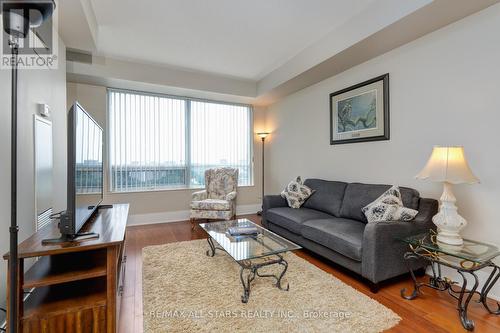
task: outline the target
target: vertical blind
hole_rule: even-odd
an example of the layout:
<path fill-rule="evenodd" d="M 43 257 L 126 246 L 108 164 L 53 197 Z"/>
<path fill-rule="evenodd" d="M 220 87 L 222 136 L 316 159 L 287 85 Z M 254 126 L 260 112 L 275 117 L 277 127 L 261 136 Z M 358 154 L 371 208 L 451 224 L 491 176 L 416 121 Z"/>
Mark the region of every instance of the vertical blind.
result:
<path fill-rule="evenodd" d="M 110 187 L 113 192 L 139 191 L 204 186 L 204 173 L 207 168 L 226 166 L 239 168 L 239 185 L 252 185 L 252 110 L 249 106 L 194 100 L 186 98 L 157 95 L 109 89 L 108 94 L 110 175 Z"/>
<path fill-rule="evenodd" d="M 191 140 L 191 185 L 203 185 L 204 171 L 208 168 L 220 166 L 230 166 L 239 168 L 239 183 L 245 185 L 251 184 L 251 136 L 249 108 L 245 106 L 222 104 L 209 102 L 191 101 L 190 116 Z"/>

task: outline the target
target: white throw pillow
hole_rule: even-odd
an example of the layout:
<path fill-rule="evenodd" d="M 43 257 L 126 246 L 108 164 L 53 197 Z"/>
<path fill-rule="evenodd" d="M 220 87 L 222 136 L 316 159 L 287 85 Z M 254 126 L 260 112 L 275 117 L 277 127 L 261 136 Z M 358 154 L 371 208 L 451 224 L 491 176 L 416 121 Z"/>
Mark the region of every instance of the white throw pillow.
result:
<path fill-rule="evenodd" d="M 300 176 L 293 181 L 291 181 L 281 193 L 281 196 L 287 200 L 288 205 L 292 208 L 300 208 L 303 203 L 314 193 L 314 190 L 303 184 Z"/>
<path fill-rule="evenodd" d="M 362 211 L 365 215 L 369 223 L 387 221 L 411 221 L 418 213 L 418 211 L 403 206 L 403 204 L 400 191 L 398 186 L 393 186 L 385 192 L 377 199 L 368 205 L 362 208 Z"/>

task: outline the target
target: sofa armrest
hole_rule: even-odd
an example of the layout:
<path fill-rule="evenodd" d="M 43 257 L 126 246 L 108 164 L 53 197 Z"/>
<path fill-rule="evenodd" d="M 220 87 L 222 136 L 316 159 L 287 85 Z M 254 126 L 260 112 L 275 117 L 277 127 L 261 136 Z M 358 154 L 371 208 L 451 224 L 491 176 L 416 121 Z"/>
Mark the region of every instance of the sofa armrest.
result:
<path fill-rule="evenodd" d="M 288 207 L 287 201 L 279 195 L 267 195 L 263 197 L 262 212 L 262 225 L 267 228 L 267 218 L 266 214 L 268 210 L 272 208 L 283 207 Z"/>
<path fill-rule="evenodd" d="M 192 201 L 199 201 L 206 200 L 208 196 L 206 190 L 200 190 L 202 191 L 197 191 L 192 193 Z"/>
<path fill-rule="evenodd" d="M 435 229 L 435 225 L 432 222 L 432 217 L 437 213 L 438 207 L 437 200 L 421 198 L 419 205 L 419 212 L 413 221 L 406 222 L 396 221 L 372 223 L 368 223 L 365 228 L 363 236 L 362 253 L 362 275 L 369 280 L 376 283 L 384 280 L 407 272 L 407 268 L 403 258 L 403 254 L 408 251 L 408 245 L 403 242 L 399 239 L 410 235 L 427 232 L 431 229 Z M 413 266 L 416 268 L 422 267 L 423 262 L 415 262 Z"/>
<path fill-rule="evenodd" d="M 288 205 L 286 199 L 285 199 L 279 195 L 265 195 L 263 201 L 263 203 L 262 207 L 264 213 L 265 212 L 269 209 L 279 207 L 288 207 Z"/>

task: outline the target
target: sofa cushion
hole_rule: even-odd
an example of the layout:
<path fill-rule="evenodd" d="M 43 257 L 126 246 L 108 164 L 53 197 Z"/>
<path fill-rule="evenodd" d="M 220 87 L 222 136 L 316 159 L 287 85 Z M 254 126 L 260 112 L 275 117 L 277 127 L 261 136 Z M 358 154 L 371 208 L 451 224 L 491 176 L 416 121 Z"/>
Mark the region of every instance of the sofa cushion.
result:
<path fill-rule="evenodd" d="M 315 193 L 304 203 L 303 207 L 322 211 L 335 216 L 340 217 L 340 210 L 345 190 L 347 183 L 335 181 L 329 181 L 318 179 L 308 179 L 303 183 L 315 191 Z"/>
<path fill-rule="evenodd" d="M 344 218 L 353 219 L 358 221 L 367 222 L 366 216 L 362 213 L 362 208 L 366 206 L 375 200 L 391 187 L 391 185 L 370 184 L 354 183 L 349 183 L 346 188 L 340 212 L 340 217 Z M 403 204 L 406 207 L 413 209 L 418 209 L 419 199 L 419 192 L 413 189 L 404 187 L 400 187 Z"/>
<path fill-rule="evenodd" d="M 276 207 L 278 208 L 273 208 L 266 211 L 266 220 L 290 231 L 300 235 L 301 234 L 302 224 L 306 221 L 314 219 L 324 219 L 331 218 L 332 216 L 322 212 L 306 208 L 300 208 L 296 209 L 288 207 Z"/>
<path fill-rule="evenodd" d="M 309 220 L 303 223 L 302 228 L 302 236 L 354 260 L 361 261 L 362 257 L 362 245 L 364 229 L 366 225 L 362 222 L 341 218 L 332 218 L 328 219 Z"/>
<path fill-rule="evenodd" d="M 399 187 L 393 186 L 373 202 L 361 209 L 367 219 L 368 223 L 373 223 L 387 221 L 411 221 L 418 213 L 418 211 L 403 206 Z"/>
<path fill-rule="evenodd" d="M 314 193 L 314 190 L 303 184 L 300 175 L 296 179 L 291 181 L 285 188 L 281 193 L 281 196 L 286 199 L 289 207 L 294 208 L 300 208 L 305 201 Z"/>

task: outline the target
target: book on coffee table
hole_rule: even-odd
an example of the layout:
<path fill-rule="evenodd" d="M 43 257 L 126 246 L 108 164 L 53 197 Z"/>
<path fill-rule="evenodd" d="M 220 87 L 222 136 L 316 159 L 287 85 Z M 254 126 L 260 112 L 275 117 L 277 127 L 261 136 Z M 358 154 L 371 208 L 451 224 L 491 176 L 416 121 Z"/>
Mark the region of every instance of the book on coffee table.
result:
<path fill-rule="evenodd" d="M 232 227 L 228 228 L 228 231 L 229 235 L 234 236 L 246 236 L 255 235 L 259 234 L 259 229 L 253 226 L 239 226 L 237 227 Z"/>

